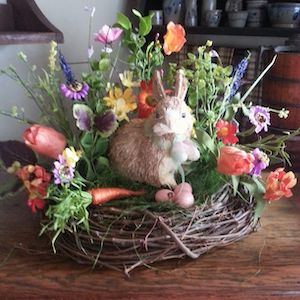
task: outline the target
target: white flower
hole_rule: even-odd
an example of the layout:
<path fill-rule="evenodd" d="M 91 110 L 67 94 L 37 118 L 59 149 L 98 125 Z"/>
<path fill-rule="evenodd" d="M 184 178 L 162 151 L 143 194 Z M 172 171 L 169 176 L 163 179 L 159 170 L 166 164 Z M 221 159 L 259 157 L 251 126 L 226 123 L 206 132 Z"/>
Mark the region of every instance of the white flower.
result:
<path fill-rule="evenodd" d="M 287 119 L 285 118 L 287 118 L 289 114 L 289 110 L 287 110 L 284 108 L 282 108 L 278 113 L 278 117 L 281 118 Z"/>
<path fill-rule="evenodd" d="M 94 49 L 92 45 L 89 49 L 88 47 L 88 57 L 89 59 L 93 56 L 94 52 Z"/>

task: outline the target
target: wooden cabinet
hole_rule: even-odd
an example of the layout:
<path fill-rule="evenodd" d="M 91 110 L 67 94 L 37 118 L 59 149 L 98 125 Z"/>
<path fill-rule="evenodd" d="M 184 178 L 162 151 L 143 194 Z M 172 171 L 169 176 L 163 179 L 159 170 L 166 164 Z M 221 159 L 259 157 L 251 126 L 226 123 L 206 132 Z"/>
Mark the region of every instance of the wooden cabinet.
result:
<path fill-rule="evenodd" d="M 213 40 L 216 46 L 220 46 L 250 48 L 255 48 L 263 45 L 266 46 L 274 46 L 283 45 L 288 38 L 294 34 L 300 34 L 300 28 L 279 28 L 271 27 L 267 22 L 264 28 L 253 28 L 249 27 L 241 28 L 232 28 L 227 26 L 226 17 L 224 14 L 220 27 L 215 28 L 211 28 L 199 26 L 195 27 L 185 27 L 187 35 L 188 44 L 193 45 L 198 45 L 206 42 L 207 38 Z M 145 14 L 154 9 L 162 9 L 162 4 L 163 0 L 142 0 L 140 3 L 140 10 Z M 218 0 L 218 9 L 224 9 L 226 0 Z M 155 26 L 154 31 L 162 32 L 165 30 L 163 26 Z M 200 8 L 197 15 L 201 15 Z M 198 7 L 202 1 L 198 1 Z"/>
<path fill-rule="evenodd" d="M 7 0 L 7 4 L 0 4 L 0 45 L 9 44 L 17 44 L 40 43 L 46 43 L 52 40 L 54 40 L 59 43 L 63 43 L 63 33 L 60 31 L 48 21 L 36 4 L 34 0 Z"/>

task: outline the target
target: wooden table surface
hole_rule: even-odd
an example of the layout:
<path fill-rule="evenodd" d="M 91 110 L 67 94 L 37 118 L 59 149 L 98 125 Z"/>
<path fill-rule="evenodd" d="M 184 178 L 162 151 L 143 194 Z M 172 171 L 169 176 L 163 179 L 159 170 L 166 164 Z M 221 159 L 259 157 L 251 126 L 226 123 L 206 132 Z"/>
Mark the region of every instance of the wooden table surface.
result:
<path fill-rule="evenodd" d="M 24 195 L 5 200 L 0 203 L 0 299 L 136 299 L 156 299 L 188 300 L 199 299 L 274 299 L 282 298 L 287 299 L 300 299 L 300 187 L 292 200 L 283 200 L 269 205 L 263 216 L 260 229 L 243 240 L 221 249 L 214 250 L 196 260 L 184 260 L 167 262 L 155 265 L 153 269 L 140 268 L 132 273 L 130 278 L 119 272 L 103 269 L 99 269 L 92 271 L 90 267 L 79 265 L 69 259 L 52 254 L 50 245 L 45 237 L 38 237 L 39 229 L 39 218 L 33 218 L 24 201 Z"/>

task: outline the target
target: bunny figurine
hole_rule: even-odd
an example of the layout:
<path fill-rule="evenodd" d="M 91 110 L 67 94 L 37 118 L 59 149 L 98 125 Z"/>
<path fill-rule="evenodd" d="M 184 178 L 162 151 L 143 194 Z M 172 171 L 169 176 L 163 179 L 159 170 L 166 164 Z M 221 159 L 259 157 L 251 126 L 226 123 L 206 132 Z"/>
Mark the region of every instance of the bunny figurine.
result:
<path fill-rule="evenodd" d="M 153 96 L 158 102 L 155 109 L 147 119 L 134 119 L 119 128 L 111 140 L 109 152 L 109 157 L 112 164 L 120 173 L 135 181 L 143 182 L 158 187 L 165 185 L 172 187 L 176 186 L 175 174 L 184 162 L 188 161 L 195 161 L 199 159 L 200 155 L 196 144 L 190 139 L 194 121 L 190 109 L 185 102 L 185 98 L 187 91 L 188 83 L 182 70 L 177 72 L 174 96 L 166 95 L 162 82 L 160 71 L 157 70 L 154 75 L 153 86 Z"/>

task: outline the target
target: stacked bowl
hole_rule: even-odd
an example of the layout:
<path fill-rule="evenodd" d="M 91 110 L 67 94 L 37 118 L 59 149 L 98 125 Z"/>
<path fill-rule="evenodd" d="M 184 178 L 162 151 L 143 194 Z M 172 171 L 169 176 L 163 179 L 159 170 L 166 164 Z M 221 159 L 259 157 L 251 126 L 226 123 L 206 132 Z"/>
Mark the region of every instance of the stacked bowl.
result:
<path fill-rule="evenodd" d="M 292 28 L 296 28 L 300 26 L 300 3 L 294 3 L 290 2 L 288 3 L 283 2 L 281 3 L 272 3 L 268 5 L 268 13 L 271 24 L 273 27 Z"/>
<path fill-rule="evenodd" d="M 248 0 L 247 3 L 248 18 L 247 22 L 247 26 L 250 27 L 262 27 L 265 25 L 266 21 L 268 0 Z"/>

